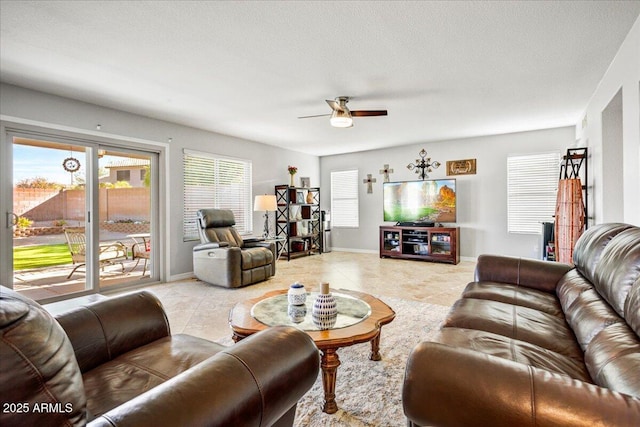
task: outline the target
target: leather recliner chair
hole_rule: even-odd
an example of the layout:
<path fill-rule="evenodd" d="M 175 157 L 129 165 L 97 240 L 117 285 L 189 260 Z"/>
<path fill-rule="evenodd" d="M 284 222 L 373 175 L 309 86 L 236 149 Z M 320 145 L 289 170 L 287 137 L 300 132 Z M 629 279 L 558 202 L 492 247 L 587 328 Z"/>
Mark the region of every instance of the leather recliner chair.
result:
<path fill-rule="evenodd" d="M 197 222 L 201 244 L 193 248 L 194 275 L 200 280 L 214 285 L 231 288 L 241 287 L 263 281 L 274 275 L 276 270 L 276 252 L 275 243 L 256 240 L 244 240 L 235 228 L 235 219 L 232 211 L 220 209 L 202 209 L 197 211 Z"/>

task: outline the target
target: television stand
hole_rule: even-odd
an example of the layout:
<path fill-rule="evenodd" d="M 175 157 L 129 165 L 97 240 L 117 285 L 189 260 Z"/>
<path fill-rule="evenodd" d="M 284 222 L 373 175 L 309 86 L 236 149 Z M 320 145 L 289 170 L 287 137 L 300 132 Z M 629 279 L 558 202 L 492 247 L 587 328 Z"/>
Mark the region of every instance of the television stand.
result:
<path fill-rule="evenodd" d="M 380 226 L 380 257 L 411 259 L 458 264 L 460 259 L 459 254 L 459 227 L 429 227 L 407 226 Z"/>

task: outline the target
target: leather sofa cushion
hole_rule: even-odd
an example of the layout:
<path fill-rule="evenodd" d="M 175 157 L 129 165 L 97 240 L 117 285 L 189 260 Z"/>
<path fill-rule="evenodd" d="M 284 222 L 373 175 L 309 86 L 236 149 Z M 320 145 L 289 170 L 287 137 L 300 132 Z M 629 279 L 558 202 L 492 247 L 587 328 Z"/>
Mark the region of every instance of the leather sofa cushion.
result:
<path fill-rule="evenodd" d="M 640 341 L 625 323 L 618 323 L 605 329 L 592 340 L 585 354 L 585 360 L 587 368 L 596 384 L 640 398 Z"/>
<path fill-rule="evenodd" d="M 73 346 L 80 369 L 83 373 L 92 369 L 97 366 L 133 349 L 170 335 L 170 329 L 168 320 L 160 302 L 152 293 L 144 291 L 120 297 L 120 299 L 109 299 L 75 308 L 67 312 L 57 315 L 56 319 L 64 329 Z M 144 332 L 140 332 L 140 324 L 145 325 Z M 121 302 L 123 298 L 127 300 L 125 304 Z"/>
<path fill-rule="evenodd" d="M 271 264 L 260 267 L 254 268 L 250 270 L 245 270 L 241 272 L 242 276 L 242 283 L 254 283 L 265 280 L 273 275 L 271 272 L 272 267 Z"/>
<path fill-rule="evenodd" d="M 614 237 L 621 232 L 632 227 L 631 225 L 619 223 L 610 223 L 606 224 L 602 224 L 586 229 L 576 243 L 573 255 L 573 261 L 575 266 L 586 279 L 593 283 L 595 276 L 595 272 L 600 268 L 599 263 L 600 259 L 605 248 Z"/>
<path fill-rule="evenodd" d="M 569 357 L 532 344 L 489 332 L 467 329 L 444 327 L 432 340 L 456 348 L 463 348 L 481 352 L 481 353 L 510 360 L 527 365 L 570 376 L 572 378 L 588 382 L 592 381 L 590 376 L 584 365 L 584 361 Z"/>
<path fill-rule="evenodd" d="M 565 312 L 566 320 L 571 327 L 581 348 L 585 350 L 593 338 L 604 329 L 613 324 L 625 321 L 619 317 L 611 307 L 600 297 L 594 288 L 581 292 L 571 305 L 565 308 Z"/>
<path fill-rule="evenodd" d="M 462 298 L 472 298 L 490 300 L 531 308 L 557 316 L 562 315 L 562 310 L 558 301 L 554 294 L 543 292 L 533 289 L 517 285 L 493 282 L 471 282 L 466 287 L 462 294 Z"/>
<path fill-rule="evenodd" d="M 598 292 L 615 310 L 621 317 L 638 316 L 638 312 L 625 312 L 625 303 L 632 286 L 640 286 L 640 227 L 620 232 L 616 237 L 603 251 L 593 283 Z"/>
<path fill-rule="evenodd" d="M 172 336 L 163 338 L 124 354 L 85 373 L 83 378 L 87 394 L 87 406 L 92 416 L 98 416 L 141 394 L 187 370 L 226 348 L 219 344 L 188 335 L 177 334 Z"/>
<path fill-rule="evenodd" d="M 562 316 L 555 316 L 535 309 L 494 301 L 469 298 L 462 298 L 454 304 L 445 321 L 443 326 L 480 330 L 493 333 L 517 340 L 527 342 L 558 353 L 565 356 L 579 360 L 583 359 L 583 354 L 575 339 L 574 335 Z"/>
<path fill-rule="evenodd" d="M 2 336 L 0 343 L 0 394 L 3 402 L 14 402 L 25 406 L 0 412 L 0 425 L 6 426 L 35 425 L 43 426 L 48 425 L 83 426 L 86 422 L 86 400 L 80 370 L 76 361 L 72 346 L 64 331 L 48 312 L 34 301 L 4 287 L 0 287 L 0 329 Z M 36 411 L 34 407 L 36 405 L 59 405 L 59 410 L 52 412 L 48 410 Z"/>
<path fill-rule="evenodd" d="M 539 346 L 488 332 L 475 330 L 445 327 L 434 337 L 432 341 L 458 348 L 465 348 L 493 356 L 498 357 L 549 371 L 567 375 L 575 379 L 588 382 L 592 382 L 591 378 L 584 365 L 584 361 L 568 357 Z"/>
<path fill-rule="evenodd" d="M 626 323 L 635 331 L 636 335 L 640 336 L 640 281 L 638 281 L 631 289 L 625 305 Z"/>
<path fill-rule="evenodd" d="M 559 281 L 556 289 L 556 293 L 560 303 L 563 308 L 569 308 L 582 292 L 594 288 L 580 273 L 577 269 L 574 269 L 569 272 Z"/>
<path fill-rule="evenodd" d="M 269 249 L 262 247 L 256 247 L 254 248 L 249 248 L 243 249 L 241 253 L 242 257 L 242 270 L 248 270 L 267 265 L 270 265 L 273 261 L 273 253 Z"/>
<path fill-rule="evenodd" d="M 201 216 L 199 219 L 201 228 L 205 229 L 223 227 L 230 227 L 235 225 L 235 219 L 234 215 L 232 211 L 227 209 L 203 209 L 199 211 Z"/>
<path fill-rule="evenodd" d="M 230 247 L 243 247 L 243 240 L 237 232 L 235 228 L 231 227 L 220 227 L 218 228 L 211 228 L 204 230 L 209 242 L 224 242 L 228 243 Z"/>

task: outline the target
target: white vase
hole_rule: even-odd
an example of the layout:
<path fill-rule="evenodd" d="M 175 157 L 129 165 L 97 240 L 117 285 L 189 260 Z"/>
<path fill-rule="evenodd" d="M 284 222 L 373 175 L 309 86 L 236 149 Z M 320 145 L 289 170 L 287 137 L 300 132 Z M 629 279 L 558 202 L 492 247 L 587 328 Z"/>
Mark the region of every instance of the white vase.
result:
<path fill-rule="evenodd" d="M 321 283 L 321 291 L 314 303 L 312 310 L 312 318 L 314 325 L 320 329 L 324 330 L 332 328 L 336 323 L 338 311 L 337 308 L 337 304 L 335 298 L 329 290 L 329 286 L 328 283 Z"/>
<path fill-rule="evenodd" d="M 291 305 L 301 305 L 305 304 L 307 294 L 305 289 L 303 285 L 298 282 L 294 282 L 290 287 L 288 291 L 288 303 Z"/>

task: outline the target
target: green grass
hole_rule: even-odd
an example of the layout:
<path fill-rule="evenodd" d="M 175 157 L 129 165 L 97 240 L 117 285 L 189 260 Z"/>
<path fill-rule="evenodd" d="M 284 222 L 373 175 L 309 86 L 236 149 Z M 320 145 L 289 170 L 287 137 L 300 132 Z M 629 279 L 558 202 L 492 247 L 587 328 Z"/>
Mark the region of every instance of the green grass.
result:
<path fill-rule="evenodd" d="M 437 212 L 436 210 L 431 208 L 425 207 L 421 207 L 413 209 L 405 208 L 399 205 L 384 210 L 384 216 L 385 220 L 391 220 L 392 217 L 394 221 L 415 221 L 420 218 L 426 218 L 433 214 Z"/>
<path fill-rule="evenodd" d="M 14 247 L 13 254 L 13 267 L 14 271 L 54 266 L 58 265 L 71 264 L 72 260 L 67 244 L 56 244 L 52 245 L 44 245 L 30 246 Z"/>

